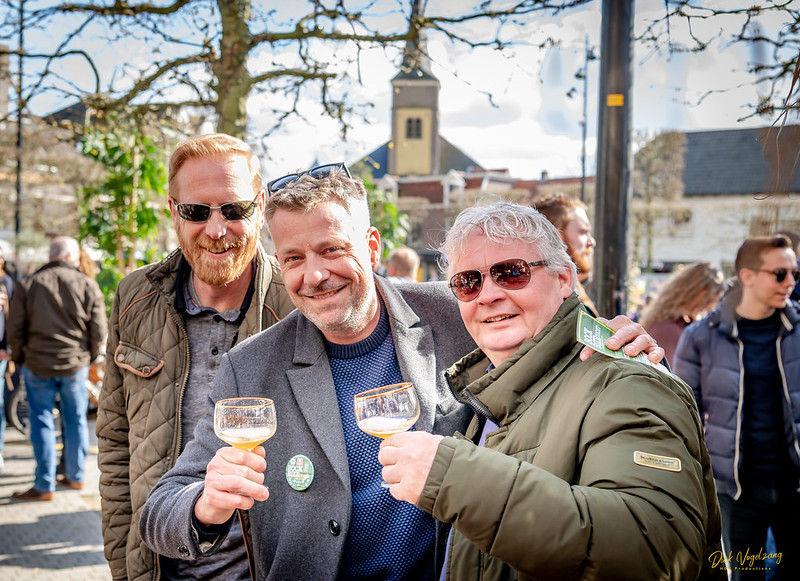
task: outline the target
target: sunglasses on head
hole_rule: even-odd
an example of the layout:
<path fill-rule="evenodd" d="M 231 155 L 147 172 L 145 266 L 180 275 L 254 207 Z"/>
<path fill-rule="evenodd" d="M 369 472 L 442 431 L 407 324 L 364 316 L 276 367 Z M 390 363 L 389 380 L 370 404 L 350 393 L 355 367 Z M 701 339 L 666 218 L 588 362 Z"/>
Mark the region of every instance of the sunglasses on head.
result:
<path fill-rule="evenodd" d="M 790 270 L 782 268 L 773 270 L 759 269 L 760 272 L 765 272 L 771 274 L 775 276 L 778 283 L 782 283 L 786 278 L 787 274 L 791 275 L 795 282 L 796 283 L 800 281 L 800 271 L 796 270 Z"/>
<path fill-rule="evenodd" d="M 257 205 L 257 200 L 242 200 L 223 204 L 220 206 L 211 206 L 206 204 L 190 203 L 175 203 L 175 208 L 179 216 L 183 219 L 189 222 L 204 222 L 208 220 L 213 210 L 219 210 L 224 219 L 228 221 L 238 221 L 246 219 L 252 216 Z"/>
<path fill-rule="evenodd" d="M 335 170 L 339 169 L 344 171 L 348 178 L 352 178 L 349 170 L 343 162 L 339 162 L 318 166 L 314 168 L 297 173 L 288 174 L 271 181 L 267 184 L 267 191 L 271 194 L 276 192 L 284 188 L 301 177 L 306 174 L 318 179 L 328 176 Z"/>
<path fill-rule="evenodd" d="M 531 267 L 546 266 L 548 262 L 543 260 L 530 262 L 520 259 L 512 259 L 495 263 L 481 269 L 467 270 L 456 273 L 450 279 L 449 286 L 457 299 L 463 302 L 469 302 L 477 298 L 481 291 L 484 276 L 488 273 L 496 285 L 509 290 L 518 290 L 524 288 L 531 281 Z"/>

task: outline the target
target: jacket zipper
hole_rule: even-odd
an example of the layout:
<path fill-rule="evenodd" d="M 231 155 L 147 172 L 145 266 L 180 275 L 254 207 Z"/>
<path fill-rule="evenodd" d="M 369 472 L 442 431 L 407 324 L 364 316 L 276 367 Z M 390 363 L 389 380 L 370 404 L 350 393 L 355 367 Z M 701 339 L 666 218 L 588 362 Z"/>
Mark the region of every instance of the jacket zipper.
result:
<path fill-rule="evenodd" d="M 737 407 L 737 420 L 735 438 L 734 469 L 734 480 L 736 487 L 736 492 L 733 500 L 739 500 L 742 490 L 739 474 L 740 443 L 742 423 L 743 397 L 744 395 L 744 376 L 743 353 L 743 344 L 738 337 L 738 328 L 735 336 L 739 347 L 739 395 Z"/>
<path fill-rule="evenodd" d="M 795 425 L 790 395 L 788 390 L 788 386 L 781 354 L 781 344 L 782 338 L 778 337 L 776 341 L 776 349 L 778 361 L 778 367 L 782 381 L 783 393 L 787 406 L 787 412 L 789 416 L 793 437 L 793 446 L 798 459 L 800 459 L 800 445 L 798 442 L 798 437 L 796 423 Z"/>
<path fill-rule="evenodd" d="M 188 382 L 189 372 L 191 363 L 190 358 L 190 349 L 188 343 L 188 336 L 182 318 L 175 312 L 173 307 L 167 303 L 171 317 L 176 323 L 185 338 L 187 351 L 186 354 L 186 369 L 181 384 L 176 385 L 179 389 L 179 397 L 176 413 L 177 446 L 173 449 L 169 469 L 173 467 L 180 453 L 182 438 L 182 405 L 185 388 Z M 160 556 L 154 552 L 155 570 L 154 580 L 159 581 L 161 578 L 161 569 Z"/>
<path fill-rule="evenodd" d="M 496 424 L 498 423 L 493 416 L 483 404 L 482 405 L 469 390 L 468 388 L 464 388 L 461 393 L 456 393 L 452 385 L 450 376 L 445 373 L 445 377 L 451 392 L 455 395 L 458 400 L 462 401 L 472 409 L 481 420 L 478 428 L 482 428 L 482 424 L 485 419 L 490 419 Z"/>

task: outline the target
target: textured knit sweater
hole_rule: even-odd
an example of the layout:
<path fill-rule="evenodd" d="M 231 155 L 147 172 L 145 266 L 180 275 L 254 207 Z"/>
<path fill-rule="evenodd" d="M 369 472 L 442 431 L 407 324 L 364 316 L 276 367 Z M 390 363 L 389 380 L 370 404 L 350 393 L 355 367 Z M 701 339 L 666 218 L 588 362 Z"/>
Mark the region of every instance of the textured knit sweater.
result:
<path fill-rule="evenodd" d="M 430 516 L 410 504 L 396 501 L 381 484 L 381 466 L 377 458 L 381 440 L 361 431 L 356 424 L 353 406 L 353 395 L 366 390 L 403 381 L 395 353 L 386 308 L 381 304 L 380 322 L 371 335 L 358 343 L 346 345 L 326 344 L 344 430 L 352 490 L 352 515 L 339 578 L 351 580 L 359 579 L 414 580 L 433 579 L 435 523 Z M 403 534 L 408 530 L 419 531 L 417 535 Z M 398 539 L 407 539 L 403 544 Z"/>

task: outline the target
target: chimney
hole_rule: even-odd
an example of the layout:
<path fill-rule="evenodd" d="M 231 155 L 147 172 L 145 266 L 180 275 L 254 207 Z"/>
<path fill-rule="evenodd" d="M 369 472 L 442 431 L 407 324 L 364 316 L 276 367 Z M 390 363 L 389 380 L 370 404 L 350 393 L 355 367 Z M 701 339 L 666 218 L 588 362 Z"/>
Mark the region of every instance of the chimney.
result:
<path fill-rule="evenodd" d="M 11 80 L 9 66 L 8 46 L 0 44 L 0 119 L 4 118 L 8 115 L 9 105 L 9 94 L 11 87 Z"/>

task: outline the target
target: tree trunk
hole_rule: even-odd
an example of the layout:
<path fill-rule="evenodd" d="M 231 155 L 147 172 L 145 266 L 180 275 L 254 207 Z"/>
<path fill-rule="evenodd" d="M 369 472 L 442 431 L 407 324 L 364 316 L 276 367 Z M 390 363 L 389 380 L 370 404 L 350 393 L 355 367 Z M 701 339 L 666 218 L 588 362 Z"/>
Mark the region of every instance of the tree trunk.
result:
<path fill-rule="evenodd" d="M 212 70 L 215 77 L 212 87 L 217 94 L 215 109 L 217 116 L 217 130 L 242 139 L 246 137 L 247 114 L 246 106 L 252 83 L 247 67 L 247 59 L 252 47 L 252 38 L 248 23 L 251 12 L 251 0 L 217 0 L 217 5 L 220 12 L 222 31 L 218 58 L 212 63 Z"/>

